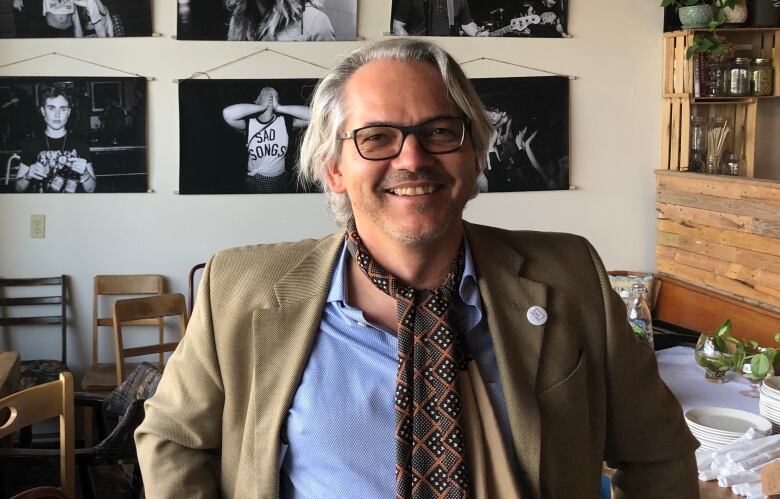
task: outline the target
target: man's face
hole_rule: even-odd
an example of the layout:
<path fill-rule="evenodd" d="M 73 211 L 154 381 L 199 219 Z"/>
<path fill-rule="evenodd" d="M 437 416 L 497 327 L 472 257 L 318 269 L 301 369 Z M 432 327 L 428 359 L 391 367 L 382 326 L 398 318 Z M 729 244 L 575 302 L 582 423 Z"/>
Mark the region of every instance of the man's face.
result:
<path fill-rule="evenodd" d="M 460 234 L 463 207 L 474 192 L 479 168 L 468 133 L 462 147 L 456 151 L 444 154 L 431 154 L 424 151 L 414 135 L 407 136 L 400 154 L 394 158 L 377 161 L 362 159 L 352 139 L 342 140 L 340 161 L 329 167 L 328 183 L 332 192 L 348 194 L 361 237 L 368 243 L 379 244 L 392 241 L 407 244 L 422 244 L 439 240 L 447 235 L 455 237 Z M 342 131 L 350 131 L 369 124 L 415 125 L 436 116 L 462 116 L 448 98 L 448 93 L 437 71 L 427 63 L 407 61 L 382 60 L 366 64 L 351 76 L 345 88 L 346 119 Z"/>
<path fill-rule="evenodd" d="M 54 130 L 59 130 L 66 126 L 71 109 L 68 100 L 62 96 L 58 96 L 54 98 L 47 98 L 44 104 L 41 108 L 43 118 L 48 128 Z"/>
<path fill-rule="evenodd" d="M 506 113 L 494 108 L 487 110 L 487 116 L 490 123 L 495 126 L 500 122 Z"/>

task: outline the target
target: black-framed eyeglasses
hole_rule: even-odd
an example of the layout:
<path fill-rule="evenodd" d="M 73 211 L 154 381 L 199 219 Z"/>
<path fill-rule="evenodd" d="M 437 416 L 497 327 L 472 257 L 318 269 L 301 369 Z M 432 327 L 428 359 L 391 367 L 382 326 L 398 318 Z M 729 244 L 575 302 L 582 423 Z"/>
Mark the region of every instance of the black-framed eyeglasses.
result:
<path fill-rule="evenodd" d="M 408 135 L 414 135 L 423 150 L 432 154 L 443 154 L 453 152 L 461 148 L 463 144 L 466 132 L 470 126 L 470 122 L 465 118 L 450 116 L 435 117 L 415 125 L 407 126 L 399 126 L 387 124 L 364 126 L 348 132 L 342 132 L 338 137 L 343 140 L 352 138 L 360 156 L 368 160 L 384 160 L 394 158 L 400 154 L 405 140 Z"/>

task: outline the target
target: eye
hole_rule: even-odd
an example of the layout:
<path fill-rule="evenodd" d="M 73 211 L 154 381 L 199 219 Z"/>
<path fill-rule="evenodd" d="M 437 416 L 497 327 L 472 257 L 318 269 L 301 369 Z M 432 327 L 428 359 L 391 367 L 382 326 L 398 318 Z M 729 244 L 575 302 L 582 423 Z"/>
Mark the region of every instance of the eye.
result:
<path fill-rule="evenodd" d="M 362 137 L 362 141 L 365 142 L 378 142 L 382 141 L 387 140 L 387 138 L 386 134 L 380 133 L 372 133 L 372 134 L 365 136 Z"/>
<path fill-rule="evenodd" d="M 384 127 L 372 127 L 361 130 L 358 134 L 357 137 L 359 144 L 373 147 L 385 145 L 394 142 L 395 136 L 392 129 Z"/>
<path fill-rule="evenodd" d="M 432 130 L 432 135 L 450 135 L 454 134 L 453 130 L 452 130 L 448 128 L 441 127 L 437 127 Z"/>

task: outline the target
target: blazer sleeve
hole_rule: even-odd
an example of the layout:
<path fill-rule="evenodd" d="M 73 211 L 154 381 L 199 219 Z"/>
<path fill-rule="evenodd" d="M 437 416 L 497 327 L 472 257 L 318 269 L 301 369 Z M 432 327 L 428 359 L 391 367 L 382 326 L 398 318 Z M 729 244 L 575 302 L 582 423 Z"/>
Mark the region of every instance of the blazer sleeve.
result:
<path fill-rule="evenodd" d="M 638 339 L 627 322 L 625 305 L 611 287 L 604 267 L 594 248 L 588 244 L 598 275 L 604 301 L 606 336 L 605 348 L 606 368 L 605 374 L 607 415 L 606 428 L 605 458 L 609 466 L 616 469 L 612 479 L 613 499 L 632 498 L 698 498 L 698 483 L 694 452 L 698 445 L 685 423 L 679 402 L 660 378 L 653 349 Z"/>
<path fill-rule="evenodd" d="M 145 419 L 135 432 L 135 439 L 146 495 L 151 498 L 217 498 L 220 490 L 218 467 L 213 466 L 212 461 L 221 442 L 222 412 L 224 394 L 215 344 L 211 310 L 210 284 L 212 277 L 214 257 L 212 257 L 205 268 L 200 284 L 195 308 L 184 337 L 167 363 L 161 380 L 154 396 L 145 403 Z"/>

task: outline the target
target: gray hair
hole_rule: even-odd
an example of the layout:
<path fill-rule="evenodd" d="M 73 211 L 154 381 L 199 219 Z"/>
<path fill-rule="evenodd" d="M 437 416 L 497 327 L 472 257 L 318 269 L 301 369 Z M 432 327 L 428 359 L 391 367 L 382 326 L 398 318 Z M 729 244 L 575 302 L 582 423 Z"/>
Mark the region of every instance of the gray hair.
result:
<path fill-rule="evenodd" d="M 320 185 L 325 193 L 330 211 L 339 225 L 345 225 L 352 215 L 351 204 L 346 194 L 332 193 L 327 184 L 328 166 L 339 162 L 341 141 L 338 136 L 346 119 L 344 92 L 348 79 L 362 66 L 370 62 L 380 60 L 419 61 L 428 63 L 438 70 L 447 89 L 450 99 L 471 123 L 471 140 L 481 171 L 486 167 L 486 153 L 493 128 L 487 119 L 483 104 L 457 62 L 443 49 L 429 42 L 411 38 L 393 38 L 364 45 L 350 53 L 321 79 L 313 95 L 309 124 L 302 141 L 299 160 L 298 179 L 302 185 Z M 476 184 L 472 198 L 479 192 Z"/>

